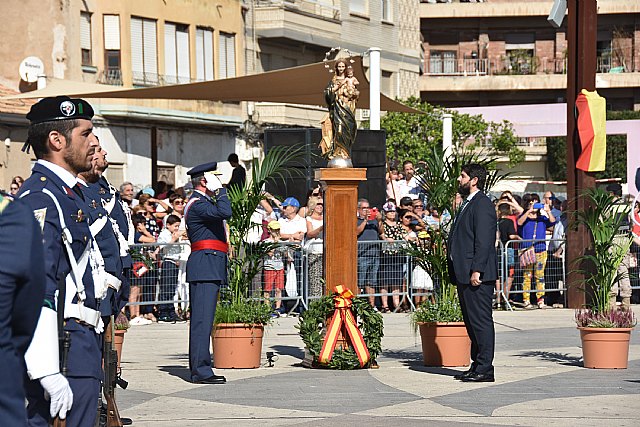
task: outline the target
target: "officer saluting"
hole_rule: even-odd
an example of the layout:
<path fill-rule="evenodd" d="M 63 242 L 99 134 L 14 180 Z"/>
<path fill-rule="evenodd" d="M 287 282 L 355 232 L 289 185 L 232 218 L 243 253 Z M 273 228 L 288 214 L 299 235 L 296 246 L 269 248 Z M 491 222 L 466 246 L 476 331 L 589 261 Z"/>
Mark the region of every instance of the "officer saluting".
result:
<path fill-rule="evenodd" d="M 27 383 L 28 420 L 29 426 L 47 426 L 56 415 L 67 419 L 70 426 L 92 426 L 96 418 L 100 381 L 102 375 L 100 334 L 103 326 L 99 310 L 99 300 L 107 293 L 104 284 L 97 281 L 95 287 L 91 265 L 96 263 L 94 253 L 96 249 L 87 221 L 76 179 L 78 174 L 91 169 L 93 156 L 98 142 L 92 131 L 93 109 L 85 100 L 62 97 L 45 98 L 33 105 L 26 118 L 30 120 L 26 149 L 33 148 L 37 160 L 31 175 L 20 189 L 19 197 L 29 205 L 40 225 L 43 235 L 45 273 L 46 271 L 44 303 L 33 339 L 25 357 L 28 375 L 31 380 Z M 59 359 L 59 334 L 63 325 L 64 332 L 70 339 L 70 346 Z M 61 375 L 61 365 L 67 376 Z"/>
<path fill-rule="evenodd" d="M 227 256 L 228 248 L 224 220 L 229 219 L 232 214 L 230 202 L 218 176 L 216 161 L 195 167 L 188 172 L 195 191 L 187 203 L 184 213 L 188 236 L 191 243 L 191 253 L 188 258 L 186 278 L 190 287 L 190 296 L 191 314 L 189 344 L 189 354 L 191 377 L 192 382 L 203 384 L 221 384 L 226 382 L 225 377 L 214 375 L 211 365 L 211 357 L 209 346 L 220 284 L 227 284 Z"/>
<path fill-rule="evenodd" d="M 0 326 L 0 395 L 0 420 L 3 425 L 12 426 L 25 426 L 27 418 L 25 399 L 24 379 L 26 374 L 24 356 L 34 333 L 43 301 L 45 276 L 43 258 L 42 234 L 29 208 L 19 201 L 11 201 L 7 195 L 0 193 Z"/>

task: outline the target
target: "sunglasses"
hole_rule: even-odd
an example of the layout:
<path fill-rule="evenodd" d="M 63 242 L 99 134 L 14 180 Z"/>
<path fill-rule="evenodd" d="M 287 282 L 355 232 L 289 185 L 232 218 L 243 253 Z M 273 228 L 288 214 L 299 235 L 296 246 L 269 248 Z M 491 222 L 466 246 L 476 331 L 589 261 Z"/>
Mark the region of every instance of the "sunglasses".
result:
<path fill-rule="evenodd" d="M 20 188 L 16 186 L 15 186 L 11 186 L 10 189 L 12 191 L 16 191 Z"/>
<path fill-rule="evenodd" d="M 424 205 L 413 205 L 414 208 L 418 208 L 423 209 L 424 207 Z"/>
<path fill-rule="evenodd" d="M 405 216 L 401 219 L 405 219 L 410 220 L 413 218 L 409 216 Z"/>
<path fill-rule="evenodd" d="M 176 205 L 183 205 L 184 203 L 184 201 L 174 201 L 173 204 Z"/>

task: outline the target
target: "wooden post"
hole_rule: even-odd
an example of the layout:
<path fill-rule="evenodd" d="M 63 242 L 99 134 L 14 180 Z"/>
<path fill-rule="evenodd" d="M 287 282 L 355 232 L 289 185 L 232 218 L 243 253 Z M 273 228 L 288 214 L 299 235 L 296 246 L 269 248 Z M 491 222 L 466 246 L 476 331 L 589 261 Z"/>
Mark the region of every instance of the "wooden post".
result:
<path fill-rule="evenodd" d="M 157 127 L 153 126 L 151 129 L 151 164 L 151 184 L 152 188 L 156 189 L 158 180 L 158 158 L 157 131 Z"/>
<path fill-rule="evenodd" d="M 585 205 L 578 197 L 584 189 L 595 186 L 595 179 L 593 175 L 577 169 L 576 164 L 581 151 L 580 143 L 576 127 L 575 101 L 582 88 L 591 91 L 595 90 L 596 54 L 597 14 L 597 0 L 568 0 L 568 27 L 567 31 L 568 53 L 567 92 L 566 94 L 567 110 L 567 194 L 569 202 L 569 210 L 582 209 Z M 572 308 L 579 308 L 585 305 L 585 293 L 580 290 L 582 275 L 575 271 L 578 267 L 575 261 L 590 244 L 589 236 L 584 227 L 575 228 L 571 223 L 566 234 L 567 240 L 568 306 Z"/>
<path fill-rule="evenodd" d="M 324 255 L 323 259 L 325 280 L 325 294 L 332 294 L 336 285 L 342 285 L 356 294 L 360 293 L 357 283 L 357 216 L 358 184 L 366 179 L 366 168 L 323 168 L 315 171 L 315 178 L 321 183 L 324 194 Z"/>

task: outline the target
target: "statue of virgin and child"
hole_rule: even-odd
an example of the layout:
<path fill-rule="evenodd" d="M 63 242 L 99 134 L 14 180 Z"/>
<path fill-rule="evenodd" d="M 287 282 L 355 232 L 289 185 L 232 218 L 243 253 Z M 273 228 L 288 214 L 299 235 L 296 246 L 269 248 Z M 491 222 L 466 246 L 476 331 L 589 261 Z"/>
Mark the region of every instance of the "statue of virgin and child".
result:
<path fill-rule="evenodd" d="M 353 167 L 350 158 L 351 147 L 355 140 L 357 129 L 357 125 L 355 117 L 355 110 L 359 95 L 357 87 L 359 83 L 357 79 L 353 74 L 353 68 L 344 60 L 340 59 L 335 62 L 334 69 L 334 74 L 324 91 L 325 98 L 329 111 L 321 122 L 322 130 L 322 138 L 320 145 L 323 156 L 329 159 L 329 167 Z"/>

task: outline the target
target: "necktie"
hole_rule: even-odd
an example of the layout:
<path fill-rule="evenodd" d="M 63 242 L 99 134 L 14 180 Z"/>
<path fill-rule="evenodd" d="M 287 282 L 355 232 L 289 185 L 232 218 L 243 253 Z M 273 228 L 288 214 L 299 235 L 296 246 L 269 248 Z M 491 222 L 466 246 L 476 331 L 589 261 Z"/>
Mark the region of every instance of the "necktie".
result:
<path fill-rule="evenodd" d="M 467 197 L 462 203 L 460 207 L 456 213 L 455 220 L 454 218 L 454 223 L 456 222 L 464 208 L 469 202 L 469 200 Z"/>
<path fill-rule="evenodd" d="M 81 190 L 80 185 L 79 183 L 75 183 L 77 184 L 72 187 L 72 189 L 76 195 L 77 194 L 80 199 L 84 201 L 84 196 Z"/>

